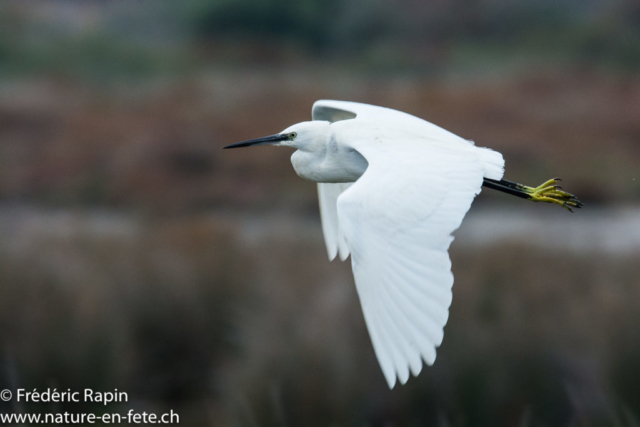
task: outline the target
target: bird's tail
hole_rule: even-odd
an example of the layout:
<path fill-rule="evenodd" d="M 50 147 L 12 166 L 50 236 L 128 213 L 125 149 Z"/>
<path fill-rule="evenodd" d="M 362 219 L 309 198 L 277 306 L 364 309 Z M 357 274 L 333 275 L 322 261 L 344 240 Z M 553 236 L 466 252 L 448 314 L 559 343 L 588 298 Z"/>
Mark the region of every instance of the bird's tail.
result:
<path fill-rule="evenodd" d="M 502 179 L 504 172 L 504 166 L 505 162 L 501 153 L 488 148 L 480 147 L 475 147 L 479 150 L 477 152 L 480 158 L 480 159 L 484 173 L 484 177 L 496 180 Z"/>

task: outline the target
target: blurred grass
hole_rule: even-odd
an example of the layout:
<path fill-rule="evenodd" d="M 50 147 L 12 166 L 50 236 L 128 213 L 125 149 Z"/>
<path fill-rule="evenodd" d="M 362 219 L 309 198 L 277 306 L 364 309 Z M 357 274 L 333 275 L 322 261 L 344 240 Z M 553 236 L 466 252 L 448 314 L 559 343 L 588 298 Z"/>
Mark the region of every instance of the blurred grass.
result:
<path fill-rule="evenodd" d="M 4 211 L 1 219 L 12 228 L 0 246 L 0 308 L 5 357 L 10 356 L 20 387 L 31 388 L 54 384 L 59 389 L 93 387 L 104 391 L 116 387 L 135 397 L 130 406 L 181 410 L 183 418 L 222 425 L 359 425 L 364 424 L 493 426 L 517 424 L 527 416 L 531 426 L 590 425 L 633 425 L 640 409 L 637 327 L 640 300 L 638 254 L 574 253 L 555 254 L 520 243 L 491 244 L 479 252 L 456 241 L 451 252 L 456 282 L 450 320 L 437 363 L 392 393 L 387 388 L 372 351 L 347 264 L 327 264 L 318 225 L 287 215 L 233 218 L 223 214 L 162 220 L 97 212 L 92 216 L 72 212 Z"/>

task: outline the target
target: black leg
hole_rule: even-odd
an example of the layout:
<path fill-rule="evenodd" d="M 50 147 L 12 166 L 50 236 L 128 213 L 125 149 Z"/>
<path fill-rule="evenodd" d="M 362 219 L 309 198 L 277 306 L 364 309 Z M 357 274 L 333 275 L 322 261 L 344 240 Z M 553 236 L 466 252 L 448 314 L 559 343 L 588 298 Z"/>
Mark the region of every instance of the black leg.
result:
<path fill-rule="evenodd" d="M 511 188 L 517 189 L 521 189 L 525 186 L 524 185 L 510 181 L 503 179 L 502 178 L 499 182 L 503 185 L 507 186 Z"/>
<path fill-rule="evenodd" d="M 554 185 L 561 179 L 557 178 L 549 180 L 543 184 L 535 188 L 526 186 L 521 184 L 502 179 L 498 180 L 484 178 L 483 186 L 519 197 L 537 202 L 543 202 L 559 204 L 569 211 L 573 212 L 572 208 L 581 208 L 583 205 L 573 194 L 562 191 L 560 186 Z"/>
<path fill-rule="evenodd" d="M 503 192 L 519 197 L 527 199 L 532 199 L 531 195 L 517 188 L 516 185 L 520 185 L 518 184 L 509 182 L 509 181 L 504 182 L 486 178 L 484 178 L 483 185 L 488 188 Z M 513 186 L 509 184 L 514 184 Z"/>

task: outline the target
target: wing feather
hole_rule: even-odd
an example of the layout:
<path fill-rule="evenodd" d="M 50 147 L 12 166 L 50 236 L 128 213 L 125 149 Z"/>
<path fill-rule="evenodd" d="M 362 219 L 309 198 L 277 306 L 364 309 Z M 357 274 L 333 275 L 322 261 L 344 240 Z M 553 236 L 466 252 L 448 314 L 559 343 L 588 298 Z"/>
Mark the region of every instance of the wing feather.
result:
<path fill-rule="evenodd" d="M 452 296 L 453 278 L 448 250 L 453 238 L 450 234 L 457 229 L 482 185 L 483 171 L 480 156 L 472 151 L 419 141 L 408 140 L 382 144 L 373 144 L 367 141 L 356 141 L 350 144 L 369 161 L 368 169 L 358 181 L 338 196 L 336 209 L 339 227 L 339 234 L 350 251 L 357 290 L 376 355 L 388 384 L 392 388 L 398 378 L 402 384 L 408 380 L 410 374 L 417 375 L 422 367 L 422 360 L 429 365 L 435 361 L 437 347 L 442 343 L 443 327 L 447 323 Z"/>
<path fill-rule="evenodd" d="M 379 316 L 376 315 L 375 301 L 371 292 L 362 292 L 358 291 L 366 325 L 373 344 L 374 350 L 386 380 L 391 389 L 396 382 L 396 371 L 388 346 L 389 342 L 383 338 L 381 325 Z M 357 282 L 355 287 L 359 288 Z"/>
<path fill-rule="evenodd" d="M 324 120 L 332 122 L 357 118 L 374 120 L 391 121 L 401 125 L 406 129 L 411 129 L 419 133 L 432 138 L 447 141 L 459 141 L 472 144 L 472 142 L 464 139 L 434 124 L 422 119 L 400 111 L 383 107 L 354 102 L 331 100 L 317 100 L 312 107 L 312 120 Z"/>
<path fill-rule="evenodd" d="M 411 374 L 416 375 L 422 370 L 422 361 L 429 365 L 435 362 L 437 348 L 442 342 L 452 297 L 453 278 L 448 250 L 453 238 L 450 234 L 459 227 L 475 196 L 480 192 L 483 175 L 495 179 L 502 178 L 504 161 L 499 153 L 484 148 L 474 147 L 473 143 L 426 121 L 400 111 L 359 103 L 328 100 L 320 100 L 313 105 L 312 119 L 334 122 L 355 119 L 378 123 L 387 123 L 403 130 L 404 135 L 414 135 L 416 139 L 399 141 L 381 136 L 374 141 L 348 141 L 349 145 L 365 157 L 369 164 L 366 172 L 354 185 L 318 183 L 318 189 L 323 231 L 329 260 L 339 255 L 343 261 L 351 254 L 356 286 L 375 352 L 390 389 L 399 381 L 405 383 Z"/>
<path fill-rule="evenodd" d="M 417 343 L 424 339 L 413 323 L 406 316 L 406 307 L 402 300 L 396 295 L 391 295 L 389 283 L 384 283 L 384 286 L 380 286 L 384 297 L 388 302 L 386 307 L 397 328 L 403 336 L 406 345 L 404 353 L 409 364 L 409 367 L 413 375 L 418 375 L 422 369 L 421 352 L 417 347 Z"/>
<path fill-rule="evenodd" d="M 337 199 L 340 194 L 352 185 L 351 183 L 318 183 L 318 192 L 321 220 L 322 227 L 329 260 L 333 260 L 338 254 L 343 261 L 348 257 L 349 251 L 345 241 L 340 232 L 337 209 Z"/>

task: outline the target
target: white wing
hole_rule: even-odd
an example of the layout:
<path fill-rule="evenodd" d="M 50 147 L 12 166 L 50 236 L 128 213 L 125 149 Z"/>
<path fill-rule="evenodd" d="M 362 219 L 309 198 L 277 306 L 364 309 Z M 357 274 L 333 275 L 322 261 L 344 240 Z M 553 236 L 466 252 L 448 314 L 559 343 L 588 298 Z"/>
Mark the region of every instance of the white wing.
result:
<path fill-rule="evenodd" d="M 394 141 L 354 141 L 349 144 L 365 157 L 369 165 L 363 176 L 354 184 L 318 184 L 323 230 L 329 258 L 333 260 L 338 252 L 343 260 L 351 253 L 356 285 L 375 352 L 390 388 L 394 387 L 397 376 L 403 384 L 408 380 L 410 370 L 415 376 L 422 370 L 422 360 L 431 365 L 435 360 L 437 347 L 441 344 L 451 302 L 453 278 L 448 250 L 453 238 L 450 234 L 459 227 L 474 198 L 481 190 L 483 175 L 495 179 L 502 179 L 504 163 L 501 154 L 488 149 L 473 147 L 472 143 L 431 123 L 405 113 L 385 108 L 352 102 L 321 100 L 313 104 L 312 119 L 333 122 L 358 118 L 391 123 L 416 136 L 416 140 Z"/>
<path fill-rule="evenodd" d="M 472 142 L 464 139 L 442 128 L 427 121 L 406 113 L 387 108 L 365 104 L 353 102 L 329 100 L 319 100 L 314 103 L 312 110 L 312 116 L 313 120 L 324 120 L 332 122 L 351 119 L 355 118 L 385 121 L 391 121 L 402 126 L 407 131 L 412 130 L 415 134 L 426 138 L 437 139 L 443 141 L 454 141 L 472 144 Z"/>
<path fill-rule="evenodd" d="M 379 141 L 355 142 L 349 144 L 364 156 L 370 164 L 361 178 L 339 196 L 337 206 L 340 228 L 351 254 L 356 286 L 376 355 L 390 388 L 395 385 L 396 375 L 403 384 L 409 379 L 409 369 L 415 376 L 422 370 L 422 359 L 431 366 L 436 358 L 435 348 L 441 344 L 452 296 L 451 288 L 453 283 L 448 249 L 453 239 L 451 233 L 459 227 L 475 196 L 480 192 L 483 179 L 483 171 L 479 155 L 473 150 L 462 150 L 446 144 L 414 140 L 383 143 Z"/>
<path fill-rule="evenodd" d="M 418 135 L 444 141 L 472 143 L 444 129 L 424 120 L 403 112 L 382 107 L 353 102 L 329 100 L 319 100 L 314 103 L 312 110 L 312 120 L 324 120 L 332 122 L 357 118 L 377 120 L 389 122 L 399 125 L 405 130 L 411 129 Z M 318 183 L 318 191 L 323 231 L 329 259 L 333 260 L 338 253 L 342 261 L 348 257 L 349 252 L 340 235 L 336 206 L 337 198 L 341 192 L 348 188 L 349 184 L 330 184 Z M 496 178 L 497 174 L 485 173 L 489 177 Z M 499 154 L 498 163 L 503 160 Z M 489 154 L 489 160 L 493 160 L 493 158 Z"/>
<path fill-rule="evenodd" d="M 338 196 L 344 191 L 352 185 L 352 183 L 318 183 L 318 191 L 322 228 L 328 255 L 330 261 L 333 260 L 338 253 L 342 262 L 349 256 L 349 251 L 343 236 L 340 231 L 338 219 L 337 204 Z"/>

